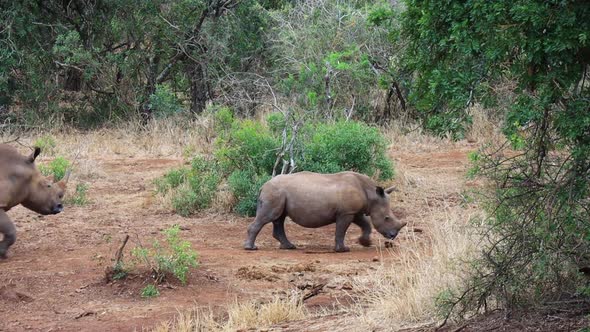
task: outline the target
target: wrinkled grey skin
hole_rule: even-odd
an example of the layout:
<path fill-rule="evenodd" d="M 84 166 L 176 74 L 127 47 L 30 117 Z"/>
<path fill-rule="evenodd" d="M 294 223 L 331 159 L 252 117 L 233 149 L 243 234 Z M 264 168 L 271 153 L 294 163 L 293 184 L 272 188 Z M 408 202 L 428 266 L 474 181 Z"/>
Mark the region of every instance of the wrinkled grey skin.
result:
<path fill-rule="evenodd" d="M 302 172 L 293 174 L 276 176 L 263 185 L 259 194 L 257 212 L 255 221 L 248 227 L 247 236 L 244 246 L 246 250 L 256 250 L 255 240 L 262 227 L 268 223 L 273 222 L 273 235 L 280 243 L 280 249 L 295 249 L 294 245 L 287 239 L 284 228 L 284 221 L 287 216 L 302 227 L 315 228 L 336 223 L 335 246 L 335 252 L 345 252 L 350 250 L 344 244 L 345 233 L 352 222 L 362 229 L 362 234 L 358 242 L 364 246 L 370 246 L 371 223 L 385 238 L 394 239 L 401 228 L 405 226 L 406 222 L 400 222 L 391 212 L 388 194 L 392 192 L 393 188 L 384 189 L 376 185 L 370 178 L 365 175 L 353 172 L 344 172 L 333 174 L 321 174 L 309 172 Z"/>
<path fill-rule="evenodd" d="M 63 210 L 62 199 L 66 188 L 67 178 L 57 183 L 53 183 L 45 178 L 36 168 L 34 163 L 36 158 L 40 152 L 40 148 L 35 148 L 35 151 L 29 156 L 23 156 L 12 146 L 5 144 L 0 144 L 0 233 L 4 235 L 0 243 L 0 258 L 6 258 L 6 254 L 9 247 L 15 243 L 16 239 L 16 229 L 6 212 L 15 206 L 21 204 L 25 207 L 33 211 L 44 215 L 57 214 Z"/>

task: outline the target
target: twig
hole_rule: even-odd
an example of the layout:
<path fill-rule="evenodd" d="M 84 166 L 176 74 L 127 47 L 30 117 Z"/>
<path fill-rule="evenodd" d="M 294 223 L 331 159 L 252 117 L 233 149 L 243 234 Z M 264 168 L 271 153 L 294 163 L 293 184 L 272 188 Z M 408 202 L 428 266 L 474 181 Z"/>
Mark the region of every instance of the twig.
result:
<path fill-rule="evenodd" d="M 122 259 L 123 253 L 124 248 L 129 239 L 129 235 L 127 234 L 121 246 L 117 251 L 115 257 L 115 262 L 114 267 L 116 270 L 118 266 L 119 268 L 119 265 Z"/>
<path fill-rule="evenodd" d="M 303 295 L 301 299 L 301 303 L 302 303 L 311 298 L 319 294 L 326 284 L 324 283 L 323 283 L 313 287 L 310 291 Z"/>

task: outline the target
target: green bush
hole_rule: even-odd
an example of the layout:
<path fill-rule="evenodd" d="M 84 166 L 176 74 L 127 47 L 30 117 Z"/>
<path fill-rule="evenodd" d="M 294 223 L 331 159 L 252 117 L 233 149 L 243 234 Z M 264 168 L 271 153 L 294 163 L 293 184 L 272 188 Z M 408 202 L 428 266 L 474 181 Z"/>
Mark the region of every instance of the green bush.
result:
<path fill-rule="evenodd" d="M 157 286 L 153 285 L 154 284 L 149 284 L 141 290 L 141 297 L 146 298 L 151 298 L 159 296 L 160 294 L 158 289 Z"/>
<path fill-rule="evenodd" d="M 233 123 L 231 131 L 224 137 L 219 137 L 217 144 L 217 148 L 215 155 L 222 169 L 226 174 L 230 174 L 235 170 L 252 169 L 258 174 L 271 174 L 276 157 L 277 149 L 279 145 L 279 139 L 271 134 L 269 129 L 259 122 L 251 120 L 242 120 Z"/>
<path fill-rule="evenodd" d="M 349 121 L 340 121 L 333 124 L 319 124 L 314 127 L 315 131 L 310 140 L 306 142 L 303 151 L 303 161 L 301 169 L 311 171 L 323 173 L 333 173 L 341 171 L 350 170 L 373 176 L 377 173 L 380 180 L 390 179 L 394 176 L 393 165 L 386 155 L 386 143 L 377 128 L 371 127 L 361 122 Z"/>
<path fill-rule="evenodd" d="M 153 277 L 159 284 L 169 275 L 176 277 L 182 284 L 186 284 L 188 275 L 190 269 L 198 267 L 198 253 L 192 249 L 190 242 L 181 239 L 179 235 L 180 231 L 180 227 L 176 225 L 163 231 L 163 233 L 166 237 L 164 245 L 155 240 L 151 248 L 147 248 L 139 246 L 132 249 L 132 255 L 138 264 L 142 262 L 148 265 L 152 272 Z"/>
<path fill-rule="evenodd" d="M 162 85 L 157 85 L 155 93 L 151 95 L 149 99 L 151 108 L 152 108 L 156 117 L 168 117 L 181 112 L 182 110 L 182 106 L 180 102 L 169 86 L 165 84 L 160 84 Z"/>
<path fill-rule="evenodd" d="M 214 159 L 195 158 L 190 168 L 183 168 L 172 170 L 156 181 L 157 192 L 165 194 L 171 192 L 171 202 L 175 211 L 181 215 L 185 216 L 208 207 L 222 178 L 226 176 L 229 189 L 237 200 L 233 210 L 240 215 L 253 216 L 256 212 L 258 195 L 262 185 L 270 179 L 276 159 L 281 147 L 283 130 L 287 124 L 282 113 L 271 113 L 267 118 L 268 126 L 254 120 L 235 120 L 229 109 L 220 109 L 215 113 L 217 136 Z M 356 171 L 385 180 L 390 179 L 394 176 L 392 162 L 386 157 L 386 142 L 377 129 L 361 122 L 349 121 L 341 121 L 331 124 L 312 124 L 302 127 L 294 143 L 293 156 L 289 155 L 292 151 L 285 151 L 284 159 L 294 158 L 297 172 L 305 170 L 323 173 L 333 173 L 346 170 Z M 287 141 L 291 142 L 292 130 L 287 130 Z M 279 163 L 277 172 L 281 171 L 282 163 Z"/>
<path fill-rule="evenodd" d="M 256 213 L 257 201 L 261 186 L 272 177 L 269 175 L 259 175 L 250 170 L 235 170 L 228 178 L 228 184 L 232 193 L 237 199 L 237 203 L 234 209 L 238 214 L 248 216 L 254 216 Z"/>
<path fill-rule="evenodd" d="M 155 181 L 156 191 L 162 194 L 170 194 L 172 205 L 175 211 L 182 216 L 186 216 L 209 207 L 215 195 L 219 183 L 221 179 L 215 161 L 207 160 L 201 157 L 196 157 L 192 160 L 190 168 L 182 168 L 171 170 L 162 177 Z"/>
<path fill-rule="evenodd" d="M 45 176 L 53 176 L 54 181 L 59 181 L 64 178 L 67 171 L 71 164 L 66 158 L 59 156 L 52 161 L 46 165 L 39 165 L 38 168 L 41 173 Z"/>
<path fill-rule="evenodd" d="M 36 139 L 34 143 L 33 142 L 33 146 L 41 148 L 42 153 L 46 155 L 53 155 L 57 146 L 57 142 L 53 136 L 47 134 Z"/>
<path fill-rule="evenodd" d="M 84 183 L 78 183 L 76 186 L 75 192 L 72 197 L 68 198 L 67 202 L 74 205 L 83 206 L 89 203 L 89 201 L 87 197 L 87 192 L 89 188 L 88 184 Z"/>
<path fill-rule="evenodd" d="M 234 117 L 233 113 L 231 109 L 227 107 L 222 107 L 215 111 L 214 116 L 214 121 L 215 131 L 219 134 L 226 132 L 230 130 L 234 121 Z"/>

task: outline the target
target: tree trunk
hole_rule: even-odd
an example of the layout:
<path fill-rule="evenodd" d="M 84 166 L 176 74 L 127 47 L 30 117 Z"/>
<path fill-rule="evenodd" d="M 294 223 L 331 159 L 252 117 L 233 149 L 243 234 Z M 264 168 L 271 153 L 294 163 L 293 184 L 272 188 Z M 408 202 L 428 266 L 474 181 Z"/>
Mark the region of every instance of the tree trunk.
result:
<path fill-rule="evenodd" d="M 193 62 L 188 63 L 186 68 L 188 76 L 190 80 L 190 98 L 191 104 L 190 108 L 191 112 L 195 115 L 202 113 L 206 107 L 206 103 L 208 95 L 207 83 L 205 78 L 204 67 L 201 63 Z"/>
<path fill-rule="evenodd" d="M 66 71 L 66 76 L 64 84 L 64 89 L 68 91 L 81 91 L 82 87 L 82 72 L 79 70 L 75 68 L 68 68 Z"/>

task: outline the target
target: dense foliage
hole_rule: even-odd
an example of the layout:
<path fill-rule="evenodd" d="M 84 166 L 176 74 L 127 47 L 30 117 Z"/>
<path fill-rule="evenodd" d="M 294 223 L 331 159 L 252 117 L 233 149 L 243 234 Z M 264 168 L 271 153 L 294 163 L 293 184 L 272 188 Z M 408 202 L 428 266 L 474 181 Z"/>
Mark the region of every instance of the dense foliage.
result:
<path fill-rule="evenodd" d="M 221 180 L 226 178 L 229 189 L 236 200 L 233 210 L 242 215 L 255 216 L 258 194 L 261 186 L 275 174 L 283 173 L 280 162 L 284 160 L 293 160 L 294 168 L 284 169 L 284 173 L 301 171 L 305 170 L 326 173 L 332 173 L 348 170 L 357 171 L 385 181 L 393 177 L 393 165 L 386 155 L 386 141 L 377 129 L 361 122 L 349 121 L 339 121 L 331 123 L 307 123 L 298 137 L 294 136 L 292 131 L 287 130 L 285 118 L 281 113 L 274 113 L 268 116 L 266 123 L 248 119 L 240 120 L 234 118 L 229 109 L 221 108 L 215 112 L 217 136 L 215 144 L 214 158 L 206 160 L 201 157 L 194 158 L 190 168 L 183 168 L 172 170 L 156 181 L 158 193 L 171 195 L 171 202 L 176 212 L 182 215 L 187 215 L 209 207 Z M 281 155 L 281 137 L 283 133 L 294 140 L 293 148 Z"/>
<path fill-rule="evenodd" d="M 182 96 L 182 102 L 192 113 L 200 113 L 208 100 L 213 99 L 212 92 L 227 71 L 246 71 L 264 59 L 262 34 L 266 23 L 265 12 L 256 1 L 213 0 L 155 1 L 126 0 L 122 1 L 99 0 L 89 1 L 40 1 L 27 0 L 1 2 L 0 9 L 1 28 L 0 33 L 0 120 L 27 124 L 34 123 L 54 124 L 71 123 L 78 126 L 88 127 L 120 119 L 128 119 L 139 113 L 146 120 L 155 116 L 179 111 L 182 105 L 175 95 Z"/>
<path fill-rule="evenodd" d="M 484 234 L 483 258 L 473 264 L 473 278 L 467 282 L 465 290 L 445 298 L 456 310 L 457 305 L 465 311 L 501 306 L 505 308 L 563 298 L 590 295 L 585 279 L 581 275 L 590 265 L 590 203 L 588 199 L 590 174 L 590 87 L 588 80 L 588 68 L 590 61 L 590 6 L 584 1 L 442 1 L 408 1 L 402 14 L 399 38 L 408 42 L 405 53 L 398 64 L 413 75 L 406 80 L 410 91 L 410 101 L 425 115 L 427 127 L 438 132 L 450 131 L 460 136 L 468 118 L 466 107 L 474 102 L 480 102 L 504 113 L 504 130 L 509 146 L 491 147 L 474 156 L 475 166 L 474 172 L 491 180 L 492 195 L 488 201 L 492 217 Z"/>

